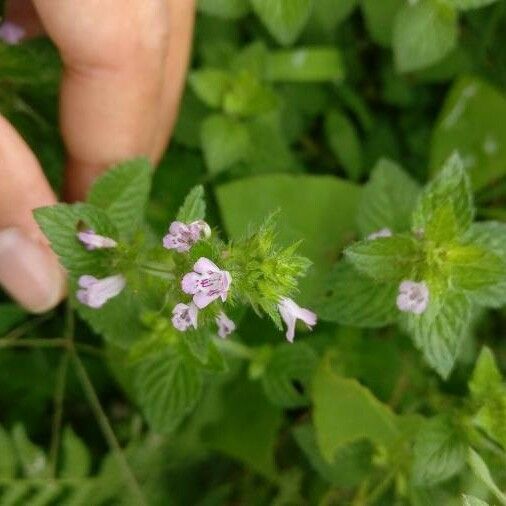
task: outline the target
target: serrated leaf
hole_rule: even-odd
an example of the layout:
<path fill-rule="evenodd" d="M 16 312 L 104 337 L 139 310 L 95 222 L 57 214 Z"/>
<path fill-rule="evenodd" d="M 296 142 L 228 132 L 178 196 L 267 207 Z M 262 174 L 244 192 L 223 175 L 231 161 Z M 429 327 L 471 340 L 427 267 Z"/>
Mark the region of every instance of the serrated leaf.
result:
<path fill-rule="evenodd" d="M 204 187 L 202 185 L 198 185 L 189 192 L 178 212 L 177 216 L 177 220 L 186 223 L 190 223 L 194 221 L 205 219 L 206 208 Z"/>
<path fill-rule="evenodd" d="M 74 432 L 69 426 L 63 431 L 62 444 L 62 462 L 59 474 L 60 477 L 66 479 L 77 479 L 86 477 L 89 474 L 91 466 L 91 456 L 86 446 L 83 442 Z"/>
<path fill-rule="evenodd" d="M 223 372 L 227 370 L 227 365 L 223 356 L 214 342 L 213 336 L 212 332 L 207 329 L 199 329 L 188 331 L 184 334 L 183 343 L 192 359 L 194 359 L 199 366 L 215 373 L 218 372 Z"/>
<path fill-rule="evenodd" d="M 248 0 L 198 0 L 198 10 L 206 14 L 226 19 L 237 19 L 243 17 L 249 12 L 250 8 Z"/>
<path fill-rule="evenodd" d="M 307 47 L 291 50 L 275 51 L 268 53 L 266 59 L 265 78 L 270 81 L 280 82 L 309 82 L 330 81 L 334 82 L 341 81 L 344 77 L 344 65 L 342 61 L 341 53 L 336 49 L 332 47 Z"/>
<path fill-rule="evenodd" d="M 214 108 L 220 108 L 222 104 L 224 96 L 230 84 L 230 77 L 228 73 L 220 69 L 206 68 L 194 71 L 189 75 L 188 82 L 195 94 L 207 105 Z"/>
<path fill-rule="evenodd" d="M 447 205 L 451 205 L 453 209 L 453 213 L 457 220 L 459 234 L 464 234 L 469 228 L 474 218 L 475 211 L 474 207 L 469 178 L 464 168 L 462 160 L 458 154 L 454 153 L 446 162 L 442 170 L 433 181 L 430 182 L 424 189 L 417 203 L 413 216 L 413 228 L 423 230 L 432 218 L 436 210 Z"/>
<path fill-rule="evenodd" d="M 249 147 L 249 135 L 246 126 L 238 120 L 222 115 L 214 115 L 209 117 L 203 122 L 201 132 L 202 147 L 207 166 L 211 174 L 216 174 L 232 166 L 243 159 L 247 154 Z"/>
<path fill-rule="evenodd" d="M 456 46 L 458 34 L 457 17 L 455 12 L 452 8 L 434 0 L 420 0 L 416 3 L 407 3 L 396 16 L 393 37 L 393 45 L 396 69 L 400 72 L 409 72 L 427 67 L 443 59 Z"/>
<path fill-rule="evenodd" d="M 466 296 L 457 292 L 447 292 L 440 294 L 430 293 L 428 306 L 424 313 L 417 315 L 411 313 L 406 316 L 407 325 L 415 344 L 422 352 L 428 364 L 444 379 L 448 377 L 453 367 L 461 347 L 463 340 L 466 336 L 471 318 L 471 304 Z"/>
<path fill-rule="evenodd" d="M 506 223 L 491 221 L 483 222 L 473 223 L 470 228 L 464 239 L 465 242 L 477 245 L 493 252 L 506 260 Z"/>
<path fill-rule="evenodd" d="M 295 343 L 291 345 L 285 344 L 277 347 L 273 352 L 262 376 L 262 383 L 266 396 L 276 405 L 285 408 L 292 408 L 305 406 L 309 403 L 308 394 L 309 384 L 312 378 L 317 362 L 317 356 L 311 347 L 303 343 Z"/>
<path fill-rule="evenodd" d="M 376 444 L 391 446 L 399 436 L 399 431 L 395 417 L 388 407 L 377 400 L 369 390 L 359 384 L 357 380 L 338 376 L 331 368 L 330 356 L 326 356 L 322 361 L 314 379 L 312 391 L 314 406 L 313 417 L 318 443 L 323 456 L 328 462 L 332 462 L 338 449 L 349 443 L 365 438 Z"/>
<path fill-rule="evenodd" d="M 367 239 L 351 245 L 344 252 L 346 259 L 360 272 L 377 281 L 397 281 L 403 279 L 410 279 L 415 263 L 419 260 L 420 252 L 420 247 L 418 241 L 410 236 L 405 236 L 397 235 L 390 237 L 382 237 L 375 239 Z"/>
<path fill-rule="evenodd" d="M 309 18 L 313 5 L 313 0 L 250 0 L 254 11 L 270 33 L 281 45 L 290 45 L 296 40 Z"/>
<path fill-rule="evenodd" d="M 487 465 L 480 455 L 476 451 L 469 447 L 467 461 L 471 469 L 474 473 L 496 497 L 502 505 L 506 505 L 506 494 L 502 493 L 496 484 L 489 470 Z"/>
<path fill-rule="evenodd" d="M 370 178 L 363 191 L 357 215 L 357 222 L 363 237 L 382 229 L 387 228 L 395 232 L 405 232 L 410 229 L 412 213 L 420 192 L 420 186 L 396 163 L 387 159 L 380 159 L 373 168 Z"/>
<path fill-rule="evenodd" d="M 481 351 L 475 366 L 469 383 L 469 387 L 472 397 L 477 400 L 484 400 L 492 393 L 502 386 L 502 375 L 498 367 L 493 354 L 489 347 L 484 346 Z"/>
<path fill-rule="evenodd" d="M 325 285 L 324 292 L 317 301 L 316 309 L 320 318 L 345 325 L 369 328 L 381 327 L 397 321 L 399 313 L 395 303 L 398 290 L 398 283 L 378 283 L 361 274 L 348 262 L 340 261 L 332 270 Z"/>
<path fill-rule="evenodd" d="M 88 195 L 87 202 L 97 207 L 105 210 L 108 216 L 117 228 L 121 236 L 129 237 L 133 234 L 143 221 L 146 206 L 151 186 L 151 176 L 152 168 L 146 159 L 141 158 L 121 163 L 104 173 L 93 185 Z"/>
<path fill-rule="evenodd" d="M 448 417 L 440 416 L 427 421 L 421 427 L 416 435 L 413 453 L 413 478 L 416 485 L 423 486 L 431 486 L 447 480 L 459 473 L 465 464 L 467 449 L 465 441 L 455 425 Z"/>
<path fill-rule="evenodd" d="M 198 369 L 174 351 L 168 349 L 155 355 L 151 356 L 136 368 L 135 375 L 135 385 L 136 397 L 145 416 L 152 430 L 160 433 L 167 434 L 173 431 L 194 408 L 200 398 L 203 384 L 202 375 Z"/>

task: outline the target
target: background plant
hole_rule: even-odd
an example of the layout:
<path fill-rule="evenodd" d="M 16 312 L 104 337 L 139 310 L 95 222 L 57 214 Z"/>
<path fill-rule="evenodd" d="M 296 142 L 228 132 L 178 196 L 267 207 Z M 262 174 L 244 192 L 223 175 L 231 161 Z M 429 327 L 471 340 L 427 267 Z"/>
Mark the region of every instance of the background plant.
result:
<path fill-rule="evenodd" d="M 109 272 L 110 251 L 89 255 L 74 238 L 79 219 L 140 251 L 142 245 L 158 242 L 194 187 L 205 185 L 206 221 L 232 244 L 254 234 L 274 212 L 277 252 L 302 239 L 297 251 L 313 263 L 294 298 L 317 311 L 322 320 L 311 334 L 300 333 L 290 346 L 271 322 L 240 306 L 233 310 L 238 332 L 223 341 L 196 333 L 174 352 L 170 310 L 159 315 L 160 279 L 154 276 L 128 280 L 138 293 L 126 292 L 96 312 L 71 303 L 43 317 L 30 317 L 3 297 L 0 307 L 0 422 L 0 495 L 2 504 L 104 504 L 116 501 L 158 504 L 505 504 L 505 477 L 504 291 L 505 236 L 504 231 L 506 112 L 503 34 L 506 18 L 505 1 L 457 0 L 276 0 L 200 0 L 191 71 L 172 145 L 155 174 L 149 201 L 150 169 L 141 160 L 123 164 L 123 179 L 109 182 L 119 191 L 91 194 L 89 203 L 45 212 L 45 227 L 54 216 L 61 246 L 80 269 L 90 266 L 98 276 Z M 60 67 L 53 47 L 40 39 L 17 46 L 0 45 L 0 110 L 17 126 L 37 154 L 56 189 L 60 186 L 63 155 L 56 125 L 56 93 Z M 395 306 L 400 283 L 404 279 L 426 280 L 432 297 L 420 318 Z M 159 263 L 148 247 L 141 256 L 143 264 Z M 387 227 L 393 236 L 366 240 L 368 236 Z M 127 248 L 122 261 L 132 261 Z"/>

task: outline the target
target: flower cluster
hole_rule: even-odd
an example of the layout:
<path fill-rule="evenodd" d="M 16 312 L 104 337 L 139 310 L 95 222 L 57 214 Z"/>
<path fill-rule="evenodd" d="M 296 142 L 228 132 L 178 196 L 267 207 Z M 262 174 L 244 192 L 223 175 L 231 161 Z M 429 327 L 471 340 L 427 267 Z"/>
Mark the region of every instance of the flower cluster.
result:
<path fill-rule="evenodd" d="M 182 274 L 179 283 L 174 287 L 178 293 L 190 296 L 191 300 L 177 302 L 173 308 L 171 321 L 174 328 L 181 332 L 199 328 L 199 314 L 216 301 L 221 305 L 227 301 L 232 286 L 234 282 L 230 271 L 221 268 L 204 255 L 200 257 L 192 264 L 188 263 L 187 256 L 182 255 L 182 265 L 191 266 L 191 271 Z M 89 275 L 82 275 L 78 281 L 79 288 L 76 295 L 79 302 L 92 308 L 100 308 L 108 301 L 120 294 L 126 285 L 126 278 L 120 273 L 100 279 Z M 164 248 L 180 254 L 188 254 L 197 243 L 209 239 L 211 235 L 211 229 L 205 221 L 199 220 L 187 224 L 180 221 L 174 221 L 162 241 Z M 293 342 L 297 320 L 302 320 L 310 330 L 316 324 L 317 316 L 310 310 L 299 307 L 292 299 L 274 292 L 275 308 L 287 327 L 286 337 L 289 342 Z M 119 245 L 114 239 L 98 234 L 90 228 L 77 233 L 77 238 L 88 251 L 115 248 Z M 217 328 L 217 334 L 224 339 L 236 329 L 236 325 L 222 309 L 215 308 L 211 311 Z M 266 257 L 262 260 L 267 266 L 267 270 L 277 276 L 287 270 L 288 258 L 292 258 L 293 269 L 301 271 L 297 266 L 301 261 L 296 257 L 290 257 L 291 250 L 284 250 L 278 254 L 280 260 L 277 266 L 270 267 L 269 262 L 274 263 Z M 265 292 L 266 281 L 259 279 L 254 287 L 261 293 Z M 271 275 L 275 290 L 284 290 L 284 284 Z M 239 256 L 248 250 L 251 259 L 250 243 L 246 243 L 242 249 L 238 248 Z M 248 279 L 246 274 L 238 269 L 238 280 Z M 288 268 L 288 280 L 295 276 Z M 247 270 L 244 264 L 239 264 L 243 271 Z M 292 280 L 286 287 L 291 288 Z M 239 268 L 234 264 L 234 272 Z"/>

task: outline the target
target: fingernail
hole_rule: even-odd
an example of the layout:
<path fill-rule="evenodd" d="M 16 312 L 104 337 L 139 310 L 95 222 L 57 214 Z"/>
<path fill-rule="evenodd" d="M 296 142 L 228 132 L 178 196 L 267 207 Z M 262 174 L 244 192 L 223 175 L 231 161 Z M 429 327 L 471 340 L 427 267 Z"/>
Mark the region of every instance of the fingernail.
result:
<path fill-rule="evenodd" d="M 18 228 L 8 228 L 0 231 L 0 285 L 20 304 L 32 312 L 39 313 L 46 311 L 56 306 L 64 296 L 66 283 L 64 274 L 56 258 L 48 248 L 32 239 Z"/>

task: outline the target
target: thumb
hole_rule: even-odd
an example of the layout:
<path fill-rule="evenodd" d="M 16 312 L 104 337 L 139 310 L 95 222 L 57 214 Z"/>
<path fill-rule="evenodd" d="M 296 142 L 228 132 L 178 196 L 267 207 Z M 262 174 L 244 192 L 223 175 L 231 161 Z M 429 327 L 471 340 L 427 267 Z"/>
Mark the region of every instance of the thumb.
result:
<path fill-rule="evenodd" d="M 45 178 L 36 159 L 28 147 L 10 124 L 0 116 L 0 285 L 19 303 L 31 312 L 43 312 L 55 306 L 65 295 L 65 276 L 55 256 L 32 216 L 33 208 L 56 203 L 56 198 Z"/>

